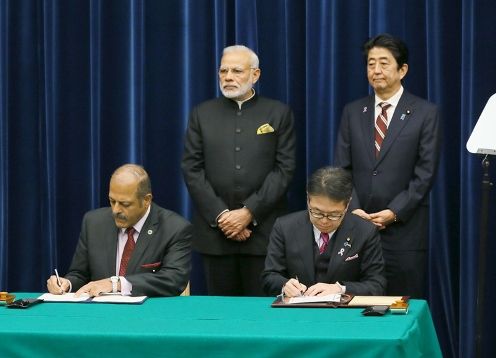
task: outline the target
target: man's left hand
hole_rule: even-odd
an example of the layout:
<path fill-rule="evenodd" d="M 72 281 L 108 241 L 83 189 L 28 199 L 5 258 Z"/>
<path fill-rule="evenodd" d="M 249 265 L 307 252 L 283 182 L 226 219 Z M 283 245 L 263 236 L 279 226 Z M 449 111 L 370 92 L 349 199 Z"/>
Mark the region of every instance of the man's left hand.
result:
<path fill-rule="evenodd" d="M 89 294 L 90 297 L 94 297 L 100 295 L 101 293 L 105 293 L 112 292 L 112 284 L 109 278 L 105 279 L 90 282 L 89 283 L 81 287 L 75 294 L 76 298 L 77 297 L 82 294 L 85 293 Z"/>
<path fill-rule="evenodd" d="M 389 209 L 386 209 L 379 212 L 374 213 L 370 213 L 371 221 L 378 226 L 380 230 L 384 229 L 388 225 L 394 222 L 395 222 L 395 216 L 394 212 Z"/>
<path fill-rule="evenodd" d="M 325 295 L 341 293 L 342 291 L 342 287 L 337 284 L 318 283 L 314 285 L 309 287 L 304 294 L 306 296 L 325 296 Z"/>
<path fill-rule="evenodd" d="M 235 237 L 245 229 L 250 223 L 253 219 L 253 216 L 249 210 L 245 207 L 240 209 L 232 210 L 226 213 L 220 217 L 218 222 L 218 226 L 222 231 L 226 237 L 230 238 L 230 239 Z"/>

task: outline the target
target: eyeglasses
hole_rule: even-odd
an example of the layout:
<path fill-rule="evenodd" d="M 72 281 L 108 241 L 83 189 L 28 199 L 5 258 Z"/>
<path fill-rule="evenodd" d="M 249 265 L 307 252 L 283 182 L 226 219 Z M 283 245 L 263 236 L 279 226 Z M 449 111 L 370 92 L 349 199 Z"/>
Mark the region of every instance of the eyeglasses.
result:
<path fill-rule="evenodd" d="M 337 221 L 339 220 L 345 215 L 346 211 L 346 210 L 340 214 L 326 214 L 318 212 L 313 211 L 311 208 L 308 208 L 308 210 L 312 217 L 316 218 L 317 219 L 323 219 L 324 217 L 332 221 Z"/>
<path fill-rule="evenodd" d="M 243 69 L 244 68 L 237 68 L 239 67 L 231 68 L 227 68 L 221 67 L 218 72 L 219 74 L 219 76 L 226 76 L 231 70 L 232 75 L 235 76 L 240 76 L 246 71 L 252 69 L 256 69 L 252 67 Z"/>

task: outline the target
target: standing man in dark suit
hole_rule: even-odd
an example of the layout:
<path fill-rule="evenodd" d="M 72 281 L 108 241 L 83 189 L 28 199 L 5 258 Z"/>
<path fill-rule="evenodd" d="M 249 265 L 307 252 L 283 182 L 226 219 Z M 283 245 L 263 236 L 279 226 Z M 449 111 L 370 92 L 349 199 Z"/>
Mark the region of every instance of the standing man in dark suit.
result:
<path fill-rule="evenodd" d="M 246 46 L 232 46 L 224 49 L 219 70 L 219 84 L 223 96 L 200 104 L 192 110 L 186 135 L 182 167 L 186 183 L 196 208 L 193 222 L 195 230 L 192 246 L 202 254 L 209 295 L 248 296 L 263 295 L 259 275 L 263 269 L 269 234 L 275 219 L 286 211 L 286 193 L 295 168 L 295 138 L 293 130 L 293 115 L 288 106 L 280 102 L 258 96 L 252 86 L 258 81 L 261 72 L 257 55 Z"/>
<path fill-rule="evenodd" d="M 152 202 L 152 196 L 150 179 L 146 171 L 139 165 L 127 164 L 117 169 L 113 174 L 110 181 L 109 195 L 110 207 L 101 208 L 88 212 L 84 217 L 79 241 L 69 270 L 65 278 L 60 278 L 60 286 L 55 276 L 51 276 L 46 283 L 50 293 L 59 294 L 73 290 L 78 294 L 87 293 L 91 296 L 109 292 L 120 292 L 124 295 L 171 296 L 179 295 L 185 288 L 189 280 L 190 266 L 190 246 L 192 227 L 185 219 L 171 211 L 162 208 Z"/>
<path fill-rule="evenodd" d="M 369 40 L 364 46 L 364 53 L 366 57 L 368 81 L 374 90 L 374 95 L 361 99 L 344 106 L 335 154 L 335 165 L 352 170 L 355 191 L 350 206 L 354 213 L 375 224 L 380 229 L 388 283 L 387 291 L 388 295 L 409 295 L 413 297 L 424 297 L 427 256 L 429 220 L 429 192 L 433 184 L 440 152 L 440 129 L 438 107 L 407 92 L 402 85 L 402 80 L 408 71 L 408 49 L 402 41 L 387 34 L 382 34 Z"/>
<path fill-rule="evenodd" d="M 351 173 L 341 168 L 324 167 L 318 170 L 311 176 L 307 184 L 307 200 L 308 210 L 294 213 L 277 219 L 271 234 L 263 277 L 264 290 L 270 295 L 277 295 L 283 290 L 285 296 L 292 297 L 302 295 L 319 296 L 337 293 L 348 293 L 356 295 L 382 295 L 385 289 L 384 264 L 381 245 L 377 227 L 362 218 L 348 213 L 348 208 L 353 188 Z"/>

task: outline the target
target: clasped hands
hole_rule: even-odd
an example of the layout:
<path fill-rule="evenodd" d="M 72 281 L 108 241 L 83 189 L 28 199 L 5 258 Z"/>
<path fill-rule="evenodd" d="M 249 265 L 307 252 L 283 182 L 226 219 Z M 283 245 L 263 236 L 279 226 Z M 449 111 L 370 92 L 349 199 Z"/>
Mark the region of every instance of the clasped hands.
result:
<path fill-rule="evenodd" d="M 83 286 L 75 293 L 76 298 L 77 297 L 83 294 L 87 294 L 91 297 L 94 297 L 104 293 L 112 292 L 112 284 L 109 278 L 90 282 Z M 61 285 L 59 287 L 56 275 L 52 275 L 47 281 L 47 286 L 49 293 L 54 294 L 63 294 L 69 291 L 70 285 L 69 280 L 68 280 L 60 276 L 60 281 Z M 118 284 L 118 288 L 120 291 L 120 281 Z"/>
<path fill-rule="evenodd" d="M 219 228 L 227 238 L 236 241 L 246 241 L 250 236 L 252 231 L 247 228 L 247 227 L 253 219 L 253 216 L 248 208 L 244 207 L 239 209 L 227 211 L 219 216 L 218 223 Z"/>
<path fill-rule="evenodd" d="M 375 225 L 381 230 L 385 229 L 387 225 L 389 225 L 395 222 L 395 218 L 396 216 L 392 210 L 388 209 L 383 210 L 375 213 L 367 213 L 361 209 L 355 209 L 352 213 L 361 217 L 364 219 L 369 221 Z"/>
<path fill-rule="evenodd" d="M 325 296 L 331 294 L 336 294 L 342 292 L 342 288 L 337 284 L 317 283 L 307 288 L 307 286 L 301 283 L 296 279 L 292 278 L 286 282 L 283 288 L 284 296 L 288 297 L 309 296 Z"/>

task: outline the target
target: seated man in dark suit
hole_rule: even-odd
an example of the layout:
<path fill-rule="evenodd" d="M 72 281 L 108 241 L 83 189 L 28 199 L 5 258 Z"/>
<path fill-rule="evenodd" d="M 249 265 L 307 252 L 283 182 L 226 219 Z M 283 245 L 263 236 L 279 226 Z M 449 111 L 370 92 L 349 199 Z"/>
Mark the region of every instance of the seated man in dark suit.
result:
<path fill-rule="evenodd" d="M 84 216 L 79 241 L 69 270 L 65 278 L 50 277 L 46 282 L 49 293 L 58 294 L 77 290 L 76 294 L 88 293 L 90 297 L 109 292 L 120 292 L 124 295 L 170 296 L 179 295 L 187 286 L 190 270 L 190 244 L 192 233 L 192 226 L 182 217 L 153 203 L 150 179 L 147 173 L 140 165 L 126 164 L 115 171 L 110 180 L 109 195 L 110 207 L 101 208 L 89 212 Z"/>
<path fill-rule="evenodd" d="M 311 176 L 307 184 L 308 210 L 290 214 L 278 219 L 271 232 L 264 272 L 262 276 L 264 289 L 268 295 L 277 295 L 283 291 L 286 296 L 291 297 L 302 295 L 319 296 L 336 293 L 347 293 L 357 295 L 383 295 L 386 285 L 381 245 L 378 229 L 371 223 L 347 211 L 352 193 L 352 178 L 350 172 L 339 168 L 326 167 L 318 170 Z"/>

